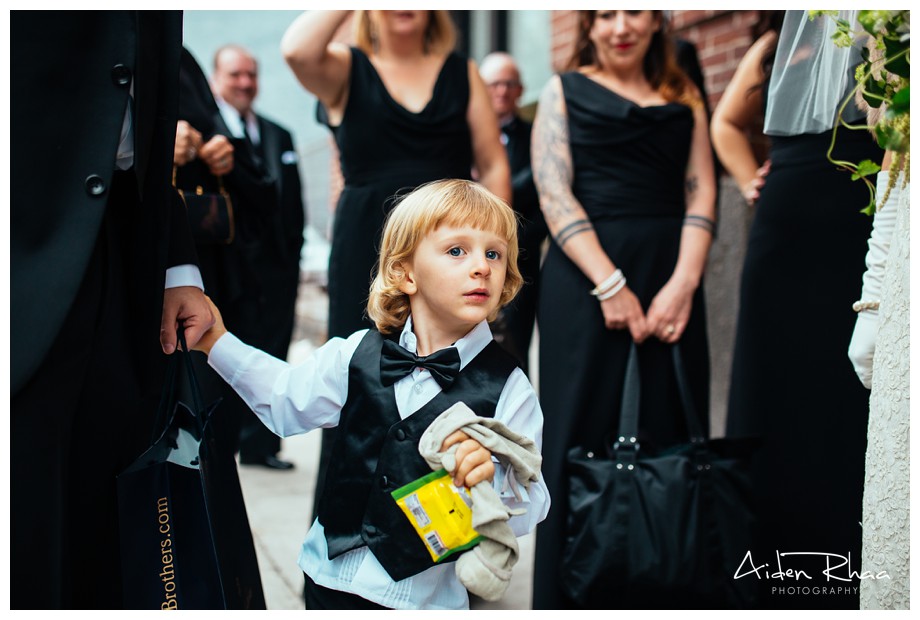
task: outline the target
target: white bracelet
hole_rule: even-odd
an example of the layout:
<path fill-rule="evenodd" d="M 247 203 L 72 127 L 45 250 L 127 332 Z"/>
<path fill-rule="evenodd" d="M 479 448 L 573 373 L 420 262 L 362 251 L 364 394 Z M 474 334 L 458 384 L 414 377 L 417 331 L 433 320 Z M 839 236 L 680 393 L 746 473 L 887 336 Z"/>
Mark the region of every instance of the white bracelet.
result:
<path fill-rule="evenodd" d="M 623 277 L 622 271 L 620 269 L 616 269 L 611 275 L 589 292 L 592 296 L 598 296 L 607 291 L 613 286 L 617 284 Z"/>
<path fill-rule="evenodd" d="M 861 300 L 854 303 L 852 307 L 853 310 L 858 313 L 864 310 L 878 310 L 880 306 L 880 301 L 875 300 L 869 301 L 863 301 Z"/>
<path fill-rule="evenodd" d="M 612 297 L 618 293 L 621 289 L 625 287 L 627 279 L 623 278 L 607 291 L 597 296 L 599 301 L 603 301 Z"/>

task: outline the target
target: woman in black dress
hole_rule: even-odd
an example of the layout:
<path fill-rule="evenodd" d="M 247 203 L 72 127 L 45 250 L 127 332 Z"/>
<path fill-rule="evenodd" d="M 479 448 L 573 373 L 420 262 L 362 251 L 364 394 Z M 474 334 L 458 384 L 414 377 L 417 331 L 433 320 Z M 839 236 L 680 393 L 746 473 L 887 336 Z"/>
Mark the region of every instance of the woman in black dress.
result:
<path fill-rule="evenodd" d="M 542 269 L 538 313 L 540 333 L 540 396 L 545 418 L 542 471 L 554 502 L 548 518 L 537 530 L 534 584 L 534 609 L 573 607 L 560 585 L 559 560 L 565 537 L 567 484 L 564 474 L 564 457 L 571 446 L 601 449 L 612 441 L 617 428 L 626 360 L 632 342 L 637 341 L 642 378 L 640 444 L 650 451 L 687 439 L 671 359 L 671 346 L 679 341 L 698 412 L 708 412 L 708 356 L 701 279 L 711 241 L 714 212 L 715 183 L 705 110 L 697 90 L 677 67 L 658 11 L 583 11 L 571 71 L 553 78 L 544 90 L 534 126 L 533 168 L 542 208 L 553 239 Z M 668 605 L 667 599 L 640 599 L 611 583 L 609 600 L 589 602 L 590 607 Z"/>
<path fill-rule="evenodd" d="M 753 469 L 758 524 L 751 563 L 777 569 L 778 553 L 829 553 L 834 575 L 848 579 L 860 566 L 862 501 L 869 395 L 852 369 L 846 353 L 856 318 L 851 306 L 860 296 L 866 245 L 872 220 L 859 212 L 868 202 L 868 193 L 826 159 L 838 105 L 853 86 L 853 67 L 860 61 L 858 50 L 834 48 L 822 17 L 812 22 L 804 11 L 787 11 L 777 43 L 766 50 L 773 68 L 767 77 L 765 133 L 771 138 L 769 171 L 761 182 L 741 282 L 739 314 L 728 407 L 727 435 L 762 438 Z M 827 556 L 784 556 L 782 569 L 802 570 L 815 577 L 809 585 L 824 586 L 831 592 L 816 596 L 799 588 L 777 594 L 774 583 L 762 580 L 759 605 L 765 608 L 859 608 L 858 581 L 828 580 L 821 572 L 829 565 Z M 880 163 L 883 155 L 868 131 L 839 130 L 833 157 L 854 162 L 870 159 Z M 747 88 L 729 90 L 715 115 L 739 124 L 752 106 L 760 107 L 759 96 L 742 97 Z M 724 161 L 752 159 L 749 143 L 722 137 L 714 141 Z M 739 65 L 738 84 L 763 83 L 762 61 Z M 840 56 L 839 70 L 814 72 L 819 48 Z M 813 87 L 823 95 L 840 94 L 822 109 L 805 109 Z M 846 121 L 859 125 L 861 113 L 851 106 L 843 112 Z M 747 179 L 738 174 L 739 185 Z"/>
<path fill-rule="evenodd" d="M 344 184 L 335 210 L 329 271 L 329 337 L 344 336 L 371 325 L 364 313 L 382 223 L 395 195 L 409 191 L 423 183 L 443 178 L 469 178 L 474 167 L 481 182 L 496 195 L 510 201 L 510 173 L 488 96 L 474 63 L 452 52 L 455 36 L 447 11 L 357 11 L 354 17 L 357 46 L 351 47 L 331 40 L 352 11 L 309 11 L 293 23 L 284 36 L 281 49 L 301 84 L 319 99 L 318 118 L 332 130 L 339 152 Z"/>
<path fill-rule="evenodd" d="M 338 147 L 344 183 L 335 211 L 328 278 L 329 310 L 328 337 L 345 337 L 360 329 L 374 326 L 364 313 L 384 219 L 395 202 L 394 198 L 430 181 L 446 178 L 470 179 L 474 169 L 479 181 L 500 198 L 511 201 L 510 169 L 499 135 L 499 126 L 476 65 L 452 51 L 456 35 L 447 10 L 426 11 L 354 11 L 355 47 L 332 41 L 334 36 L 353 11 L 309 11 L 293 22 L 282 39 L 282 52 L 301 84 L 319 99 L 317 118 L 330 127 Z M 320 496 L 335 430 L 324 430 L 316 496 Z"/>

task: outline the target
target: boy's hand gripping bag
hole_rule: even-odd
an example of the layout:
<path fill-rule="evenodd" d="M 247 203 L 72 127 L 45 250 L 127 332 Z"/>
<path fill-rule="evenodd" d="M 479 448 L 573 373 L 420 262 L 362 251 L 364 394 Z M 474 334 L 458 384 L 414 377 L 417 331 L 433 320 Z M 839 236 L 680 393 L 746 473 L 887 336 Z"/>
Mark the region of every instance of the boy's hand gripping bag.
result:
<path fill-rule="evenodd" d="M 124 602 L 125 609 L 266 609 L 258 565 L 235 462 L 229 453 L 215 450 L 212 428 L 207 422 L 217 403 L 204 410 L 191 361 L 180 329 L 181 350 L 172 355 L 158 415 L 158 427 L 165 421 L 163 431 L 143 454 L 117 477 L 117 482 Z M 193 408 L 175 398 L 177 367 L 180 363 L 186 366 Z"/>

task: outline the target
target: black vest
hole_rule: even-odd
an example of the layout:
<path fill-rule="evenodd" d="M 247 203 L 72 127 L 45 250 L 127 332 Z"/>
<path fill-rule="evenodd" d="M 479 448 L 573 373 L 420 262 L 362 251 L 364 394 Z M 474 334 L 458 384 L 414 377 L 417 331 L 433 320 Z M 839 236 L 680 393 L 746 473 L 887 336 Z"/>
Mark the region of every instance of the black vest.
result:
<path fill-rule="evenodd" d="M 428 550 L 389 493 L 431 472 L 430 468 L 417 451 L 420 437 L 432 422 L 445 410 L 461 400 L 480 417 L 494 417 L 496 405 L 506 382 L 517 363 L 493 340 L 462 370 L 449 390 L 443 391 L 406 419 L 400 420 L 393 386 L 383 387 L 380 378 L 380 360 L 384 336 L 372 329 L 360 343 L 349 365 L 348 397 L 342 411 L 322 496 L 319 500 L 318 519 L 323 525 L 330 559 L 362 546 L 367 545 L 393 580 L 398 581 L 419 573 L 434 565 Z"/>

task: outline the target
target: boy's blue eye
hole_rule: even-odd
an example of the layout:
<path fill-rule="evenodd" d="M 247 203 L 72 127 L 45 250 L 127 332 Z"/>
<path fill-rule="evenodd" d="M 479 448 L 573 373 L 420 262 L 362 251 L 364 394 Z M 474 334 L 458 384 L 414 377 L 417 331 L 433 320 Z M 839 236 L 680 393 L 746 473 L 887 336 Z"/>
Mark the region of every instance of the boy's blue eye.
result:
<path fill-rule="evenodd" d="M 463 252 L 461 248 L 457 247 L 453 247 L 448 250 L 449 255 L 457 257 L 461 256 Z"/>
<path fill-rule="evenodd" d="M 492 260 L 498 260 L 501 256 L 499 252 L 494 250 L 490 250 L 485 253 L 487 259 Z"/>

